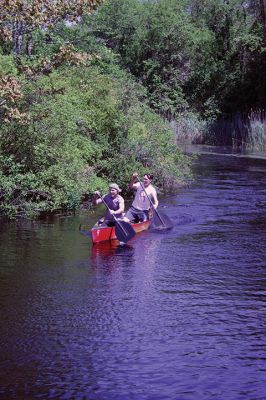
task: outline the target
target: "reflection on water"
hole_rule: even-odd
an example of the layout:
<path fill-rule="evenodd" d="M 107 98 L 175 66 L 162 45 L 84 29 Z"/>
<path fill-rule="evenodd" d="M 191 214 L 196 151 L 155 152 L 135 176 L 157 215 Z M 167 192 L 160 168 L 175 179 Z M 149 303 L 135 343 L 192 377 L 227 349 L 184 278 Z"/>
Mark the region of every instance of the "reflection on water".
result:
<path fill-rule="evenodd" d="M 224 157 L 234 157 L 238 159 L 244 158 L 245 159 L 251 158 L 257 160 L 259 159 L 266 160 L 266 154 L 262 152 L 257 151 L 246 148 L 235 148 L 231 146 L 220 146 L 198 145 L 188 144 L 184 143 L 180 143 L 179 146 L 185 153 L 193 154 L 194 153 L 204 155 L 216 155 Z"/>
<path fill-rule="evenodd" d="M 265 263 L 266 237 L 265 205 L 266 201 L 266 162 L 261 160 L 205 155 L 197 160 L 194 167 L 196 179 L 192 186 L 161 200 L 161 208 L 174 223 L 173 229 L 163 233 L 150 231 L 137 234 L 126 246 L 114 241 L 91 246 L 91 239 L 79 234 L 80 222 L 92 226 L 101 210 L 97 210 L 95 216 L 58 217 L 38 222 L 20 222 L 0 225 L 0 311 L 1 315 L 0 336 L 0 399 L 26 399 L 155 400 L 176 400 L 215 399 L 238 400 L 265 399 L 265 372 L 266 344 L 265 333 L 266 267 Z"/>
<path fill-rule="evenodd" d="M 97 260 L 97 258 L 102 259 L 111 257 L 115 255 L 116 256 L 122 256 L 129 257 L 133 255 L 133 251 L 134 251 L 133 247 L 129 244 L 120 244 L 120 242 L 115 240 L 111 241 L 108 241 L 92 245 L 91 253 L 92 259 L 93 262 Z"/>
<path fill-rule="evenodd" d="M 134 254 L 134 248 L 129 244 L 125 244 L 121 245 L 118 241 L 114 240 L 114 241 L 100 243 L 92 245 L 91 252 L 91 264 L 92 268 L 100 268 L 104 266 L 111 270 L 114 268 L 117 268 L 118 264 L 122 261 L 123 262 L 127 258 L 131 258 Z"/>

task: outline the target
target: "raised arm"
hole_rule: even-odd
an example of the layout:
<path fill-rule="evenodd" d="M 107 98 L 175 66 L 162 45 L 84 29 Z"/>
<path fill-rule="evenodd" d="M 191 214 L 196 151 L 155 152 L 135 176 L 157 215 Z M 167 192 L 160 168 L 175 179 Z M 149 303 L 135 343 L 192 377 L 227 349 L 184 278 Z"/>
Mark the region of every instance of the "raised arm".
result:
<path fill-rule="evenodd" d="M 94 195 L 92 200 L 93 204 L 98 205 L 96 204 L 101 204 L 102 202 L 101 195 L 99 191 L 95 191 L 97 192 L 94 192 Z"/>
<path fill-rule="evenodd" d="M 136 171 L 135 173 L 133 173 L 131 180 L 129 184 L 129 188 L 131 189 L 134 188 L 135 183 L 137 182 L 138 174 Z"/>

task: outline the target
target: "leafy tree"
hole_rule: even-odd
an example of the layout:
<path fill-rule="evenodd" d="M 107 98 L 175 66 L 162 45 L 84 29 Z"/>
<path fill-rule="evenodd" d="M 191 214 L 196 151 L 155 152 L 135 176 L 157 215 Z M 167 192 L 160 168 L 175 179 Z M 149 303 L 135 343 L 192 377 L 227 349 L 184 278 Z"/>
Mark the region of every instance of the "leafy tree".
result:
<path fill-rule="evenodd" d="M 45 30 L 51 28 L 61 20 L 74 21 L 78 20 L 82 15 L 91 13 L 101 2 L 101 0 L 21 0 L 2 0 L 0 12 L 0 38 L 4 41 L 12 42 L 12 46 L 14 53 L 19 54 L 23 51 L 30 55 L 31 51 L 31 34 L 38 28 Z"/>
<path fill-rule="evenodd" d="M 45 76 L 36 77 L 31 81 L 24 82 L 22 89 L 21 110 L 26 111 L 30 123 L 24 124 L 13 119 L 11 123 L 4 125 L 0 131 L 1 179 L 2 213 L 31 213 L 41 210 L 52 210 L 60 208 L 75 208 L 79 206 L 80 200 L 84 194 L 90 194 L 98 188 L 106 189 L 107 180 L 116 180 L 124 188 L 134 170 L 142 171 L 146 168 L 152 169 L 158 175 L 161 186 L 169 188 L 188 173 L 187 159 L 182 156 L 172 141 L 172 133 L 152 111 L 145 104 L 145 93 L 129 76 L 118 69 L 108 74 L 103 74 L 98 66 L 81 65 L 62 67 Z M 181 175 L 181 164 L 183 168 Z"/>
<path fill-rule="evenodd" d="M 124 189 L 134 170 L 144 171 L 148 168 L 153 170 L 158 177 L 159 185 L 168 190 L 172 188 L 189 173 L 188 160 L 176 147 L 171 130 L 148 106 L 146 92 L 140 84 L 135 81 L 129 73 L 121 70 L 117 63 L 119 57 L 91 35 L 91 27 L 81 23 L 78 19 L 101 1 L 76 1 L 56 0 L 35 2 L 18 0 L 12 2 L 5 0 L 1 16 L 2 38 L 11 39 L 11 48 L 2 42 L 2 53 L 0 57 L 0 120 L 0 213 L 8 215 L 32 215 L 41 211 L 52 211 L 59 208 L 73 209 L 79 206 L 81 196 L 88 196 L 97 188 L 106 189 L 108 180 L 116 180 Z M 174 60 L 167 66 L 172 49 L 170 40 L 168 49 L 163 52 L 161 46 L 152 51 L 152 39 L 158 35 L 157 28 L 163 26 L 159 11 L 151 2 L 149 6 L 155 15 L 150 22 L 148 13 L 134 14 L 132 23 L 137 24 L 140 14 L 148 29 L 143 30 L 141 23 L 129 42 L 120 42 L 129 63 L 136 59 L 135 70 L 147 85 L 153 97 L 150 101 L 158 109 L 166 102 L 165 111 L 186 107 L 180 76 L 173 67 L 184 65 L 183 58 L 180 65 Z M 181 37 L 179 43 L 180 54 L 186 55 L 181 46 L 189 37 L 179 17 L 177 24 Z M 143 11 L 143 4 L 132 1 L 133 10 L 136 4 Z M 120 3 L 122 13 L 130 2 Z M 79 22 L 68 26 L 63 20 Z M 164 16 L 171 20 L 167 6 Z M 161 94 L 156 84 L 160 80 Z M 169 31 L 165 27 L 164 36 Z M 168 73 L 169 79 L 163 83 Z M 178 34 L 174 40 L 179 41 Z"/>
<path fill-rule="evenodd" d="M 171 0 L 147 1 L 110 0 L 104 4 L 93 18 L 95 35 L 102 40 L 112 49 L 120 54 L 122 65 L 129 69 L 148 88 L 150 104 L 159 112 L 170 118 L 191 109 L 199 113 L 206 119 L 213 119 L 222 112 L 231 113 L 242 110 L 248 110 L 253 107 L 264 107 L 266 89 L 263 78 L 265 71 L 265 0 L 252 0 L 245 2 L 241 0 L 229 0 L 225 1 L 215 0 L 191 0 L 183 1 Z"/>
<path fill-rule="evenodd" d="M 265 73 L 265 32 L 263 16 L 263 11 L 265 7 L 264 1 L 257 2 L 253 1 L 243 2 L 239 0 L 230 0 L 221 2 L 217 0 L 204 1 L 192 0 L 192 14 L 194 23 L 201 27 L 205 27 L 214 34 L 215 42 L 214 55 L 216 52 L 216 62 L 212 64 L 218 68 L 217 72 L 215 89 L 217 93 L 215 97 L 218 99 L 218 106 L 220 110 L 227 113 L 231 113 L 239 111 L 247 111 L 253 108 L 264 107 L 265 103 L 265 92 L 266 88 L 262 77 Z M 197 80 L 197 75 L 193 75 L 192 84 Z M 202 69 L 201 65 L 193 71 L 197 73 L 197 69 Z"/>
<path fill-rule="evenodd" d="M 194 24 L 188 11 L 188 6 L 186 2 L 178 2 L 174 0 L 169 0 L 153 2 L 142 2 L 135 0 L 129 4 L 127 0 L 121 1 L 119 10 L 117 0 L 113 0 L 104 4 L 93 18 L 95 34 L 103 40 L 111 48 L 120 53 L 122 65 L 129 69 L 145 86 L 148 90 L 150 103 L 158 112 L 169 118 L 187 110 L 190 104 L 198 110 L 205 103 L 202 99 L 202 87 L 199 87 L 200 99 L 194 95 L 195 81 L 192 77 L 194 65 L 202 64 L 201 75 L 206 73 L 206 77 L 198 76 L 198 86 L 203 80 L 214 79 L 216 74 L 210 71 L 217 70 L 216 66 L 210 70 L 211 60 L 215 60 L 215 38 L 207 27 L 199 27 Z M 210 94 L 208 90 L 206 97 Z"/>

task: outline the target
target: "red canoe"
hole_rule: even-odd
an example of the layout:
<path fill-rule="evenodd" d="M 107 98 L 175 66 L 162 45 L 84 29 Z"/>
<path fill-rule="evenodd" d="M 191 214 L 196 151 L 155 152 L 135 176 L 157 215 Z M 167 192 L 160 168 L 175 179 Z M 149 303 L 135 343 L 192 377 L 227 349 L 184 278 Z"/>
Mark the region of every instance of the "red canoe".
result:
<path fill-rule="evenodd" d="M 98 243 L 106 241 L 114 240 L 118 240 L 117 239 L 115 231 L 115 227 L 102 226 L 98 226 L 97 222 L 91 230 L 92 240 L 93 243 Z M 143 231 L 148 229 L 151 223 L 151 220 L 146 221 L 137 223 L 133 223 L 132 226 L 136 233 Z"/>

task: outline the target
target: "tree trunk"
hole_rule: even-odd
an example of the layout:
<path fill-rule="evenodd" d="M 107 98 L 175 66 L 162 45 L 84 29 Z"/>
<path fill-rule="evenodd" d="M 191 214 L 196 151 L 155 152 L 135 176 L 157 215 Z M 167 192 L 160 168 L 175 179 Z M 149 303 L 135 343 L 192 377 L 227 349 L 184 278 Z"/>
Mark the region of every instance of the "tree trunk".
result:
<path fill-rule="evenodd" d="M 266 13 L 265 9 L 266 7 L 265 0 L 260 0 L 260 19 L 262 23 L 263 27 L 264 35 L 266 34 Z"/>
<path fill-rule="evenodd" d="M 23 29 L 23 24 L 20 22 L 16 22 L 13 26 L 13 52 L 17 55 L 21 54 L 22 51 L 23 37 L 22 33 Z"/>

